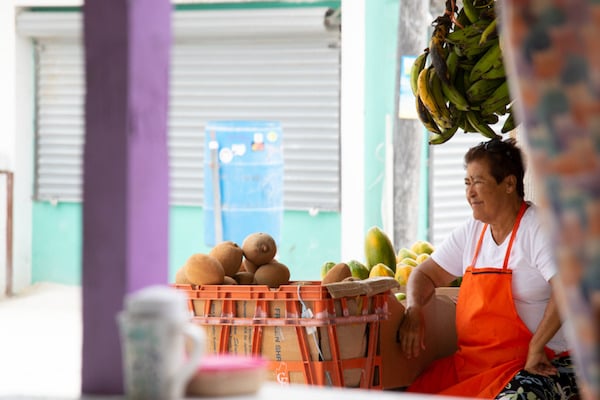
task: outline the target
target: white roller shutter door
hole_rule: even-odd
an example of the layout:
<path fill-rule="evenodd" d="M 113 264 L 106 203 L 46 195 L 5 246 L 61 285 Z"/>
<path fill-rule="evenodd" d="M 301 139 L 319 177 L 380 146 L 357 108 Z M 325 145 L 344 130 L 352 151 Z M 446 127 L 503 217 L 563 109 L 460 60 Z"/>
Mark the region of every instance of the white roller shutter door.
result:
<path fill-rule="evenodd" d="M 173 22 L 175 41 L 172 52 L 169 123 L 169 146 L 172 204 L 201 205 L 203 198 L 203 164 L 204 126 L 207 120 L 230 119 L 280 120 L 283 130 L 284 168 L 284 205 L 286 209 L 315 209 L 339 211 L 340 203 L 339 95 L 340 87 L 339 32 L 325 30 L 323 20 L 326 8 L 297 8 L 202 11 L 176 11 Z M 81 32 L 81 14 L 76 12 L 25 12 L 18 16 L 18 30 L 20 34 L 32 37 L 36 44 L 36 198 L 40 200 L 63 201 L 80 201 L 84 131 L 83 105 L 85 84 Z"/>
<path fill-rule="evenodd" d="M 434 245 L 442 242 L 453 229 L 464 222 L 472 213 L 465 196 L 464 177 L 465 179 L 464 156 L 469 148 L 485 140 L 480 134 L 473 133 L 465 134 L 460 131 L 452 139 L 442 145 L 430 146 L 432 160 L 430 173 L 431 207 L 431 216 L 430 229 L 432 233 L 431 241 Z"/>

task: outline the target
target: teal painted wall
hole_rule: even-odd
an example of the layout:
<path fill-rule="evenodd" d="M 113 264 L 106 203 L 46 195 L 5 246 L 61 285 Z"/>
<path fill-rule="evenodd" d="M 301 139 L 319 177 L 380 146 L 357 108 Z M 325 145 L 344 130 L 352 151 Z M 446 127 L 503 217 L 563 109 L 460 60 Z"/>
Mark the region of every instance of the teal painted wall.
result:
<path fill-rule="evenodd" d="M 60 203 L 54 206 L 46 202 L 38 202 L 33 204 L 32 233 L 32 283 L 46 281 L 68 284 L 81 284 L 82 237 L 82 209 L 79 203 Z"/>
<path fill-rule="evenodd" d="M 378 0 L 376 1 L 365 1 L 365 25 L 366 29 L 365 54 L 365 202 L 365 230 L 374 225 L 382 227 L 382 194 L 384 182 L 385 163 L 386 115 L 395 116 L 395 102 L 397 37 L 399 8 L 399 0 Z"/>
<path fill-rule="evenodd" d="M 81 283 L 82 215 L 81 203 L 60 203 L 55 206 L 45 202 L 36 202 L 33 207 L 32 282 L 48 281 L 52 282 L 77 285 Z M 292 280 L 320 280 L 320 267 L 326 260 L 339 260 L 340 248 L 340 217 L 338 213 L 320 213 L 313 217 L 305 212 L 284 212 L 281 241 L 278 245 L 278 260 L 290 266 Z M 198 252 L 207 252 L 211 249 L 204 245 L 203 228 L 203 213 L 200 207 L 176 207 L 170 209 L 169 276 L 172 282 L 177 270 L 191 254 Z"/>

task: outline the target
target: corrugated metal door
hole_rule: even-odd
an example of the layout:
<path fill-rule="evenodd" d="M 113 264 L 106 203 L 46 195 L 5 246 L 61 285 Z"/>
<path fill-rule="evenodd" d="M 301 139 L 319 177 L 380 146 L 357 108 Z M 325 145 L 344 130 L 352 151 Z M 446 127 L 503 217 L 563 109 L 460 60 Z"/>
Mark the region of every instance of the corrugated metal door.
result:
<path fill-rule="evenodd" d="M 281 121 L 283 130 L 284 168 L 284 204 L 286 209 L 315 209 L 340 211 L 340 157 L 339 138 L 340 70 L 339 31 L 326 30 L 323 23 L 326 8 L 297 8 L 200 11 L 178 11 L 174 13 L 175 43 L 172 50 L 171 95 L 169 118 L 169 144 L 172 204 L 201 205 L 203 198 L 203 161 L 204 127 L 206 121 L 220 119 L 264 119 Z M 83 103 L 85 87 L 80 13 L 40 12 L 25 12 L 18 16 L 18 32 L 36 40 L 36 184 L 35 191 L 37 200 L 81 201 L 82 156 L 84 135 Z"/>
<path fill-rule="evenodd" d="M 483 141 L 484 137 L 477 133 L 466 134 L 459 132 L 449 141 L 444 144 L 430 147 L 431 165 L 431 217 L 430 230 L 432 234 L 431 241 L 434 245 L 441 243 L 446 236 L 456 227 L 464 222 L 472 213 L 466 200 L 464 180 L 465 176 L 464 155 L 469 148 Z"/>

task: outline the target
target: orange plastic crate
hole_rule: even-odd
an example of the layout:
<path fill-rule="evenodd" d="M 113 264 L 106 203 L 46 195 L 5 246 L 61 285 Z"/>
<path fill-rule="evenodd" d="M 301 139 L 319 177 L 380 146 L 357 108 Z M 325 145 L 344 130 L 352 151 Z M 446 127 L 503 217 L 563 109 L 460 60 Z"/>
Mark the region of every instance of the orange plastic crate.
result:
<path fill-rule="evenodd" d="M 379 327 L 381 320 L 387 318 L 387 293 L 370 296 L 361 296 L 332 299 L 325 287 L 318 282 L 292 282 L 275 290 L 262 285 L 207 285 L 195 287 L 188 285 L 174 285 L 177 289 L 186 291 L 194 322 L 204 327 L 208 337 L 207 352 L 212 353 L 230 353 L 246 355 L 260 355 L 269 361 L 270 378 L 281 383 L 303 383 L 324 386 L 355 387 L 381 389 L 381 358 L 378 347 Z"/>

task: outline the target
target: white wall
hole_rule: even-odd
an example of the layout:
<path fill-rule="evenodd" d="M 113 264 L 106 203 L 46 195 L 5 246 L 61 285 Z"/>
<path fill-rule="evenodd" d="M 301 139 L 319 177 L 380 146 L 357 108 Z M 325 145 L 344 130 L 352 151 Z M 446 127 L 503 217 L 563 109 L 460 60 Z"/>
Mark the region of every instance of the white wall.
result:
<path fill-rule="evenodd" d="M 365 110 L 364 94 L 365 68 L 365 0 L 342 0 L 341 67 L 341 242 L 341 260 L 355 259 L 360 260 L 364 259 L 365 204 L 364 195 L 365 167 L 364 144 Z"/>
<path fill-rule="evenodd" d="M 0 167 L 14 172 L 13 205 L 13 288 L 16 293 L 31 283 L 32 214 L 33 180 L 34 156 L 33 152 L 34 142 L 33 118 L 34 114 L 34 79 L 33 47 L 30 40 L 17 36 L 15 26 L 16 15 L 22 7 L 39 6 L 75 6 L 83 4 L 81 0 L 9 0 L 0 2 L 0 52 L 2 59 L 0 66 L 0 144 Z M 0 263 L 0 275 L 4 278 L 6 266 L 4 256 Z"/>
<path fill-rule="evenodd" d="M 14 172 L 13 213 L 13 287 L 16 293 L 31 282 L 31 221 L 33 161 L 33 58 L 32 46 L 29 41 L 16 36 L 15 17 L 19 9 L 17 0 L 0 1 L 0 52 L 2 59 L 0 66 L 0 140 L 0 167 Z M 0 274 L 5 275 L 5 264 L 3 259 L 0 263 Z"/>

